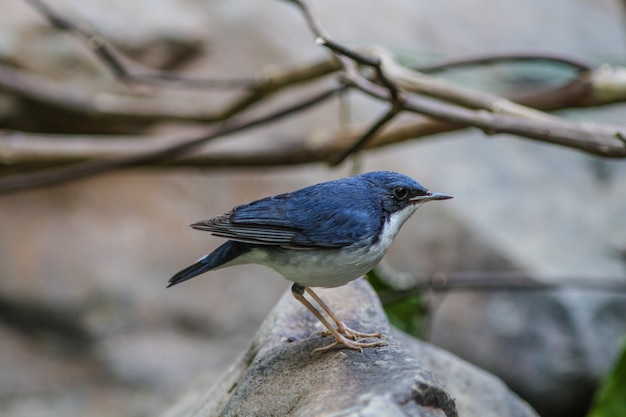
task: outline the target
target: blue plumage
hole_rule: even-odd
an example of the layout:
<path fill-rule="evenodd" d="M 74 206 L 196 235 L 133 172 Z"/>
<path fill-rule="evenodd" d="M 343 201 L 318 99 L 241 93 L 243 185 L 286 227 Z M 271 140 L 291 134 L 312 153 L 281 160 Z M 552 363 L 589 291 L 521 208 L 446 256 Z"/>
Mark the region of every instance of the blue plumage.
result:
<path fill-rule="evenodd" d="M 258 243 L 279 243 L 286 246 L 309 248 L 339 248 L 363 241 L 369 237 L 377 234 L 381 230 L 385 217 L 380 207 L 367 189 L 365 183 L 354 181 L 346 181 L 342 182 L 332 181 L 307 188 L 294 192 L 271 197 L 240 206 L 232 210 L 228 220 L 235 230 L 248 225 L 263 226 L 262 230 L 275 230 L 285 237 L 281 242 L 264 242 L 261 235 Z M 203 222 L 193 226 L 202 230 Z M 237 238 L 236 233 L 231 238 Z"/>
<path fill-rule="evenodd" d="M 229 239 L 225 244 L 172 277 L 168 286 L 172 286 L 210 270 L 237 264 L 254 263 L 265 265 L 275 270 L 294 283 L 292 289 L 297 299 L 301 301 L 321 320 L 318 312 L 303 300 L 303 291 L 313 292 L 308 287 L 331 287 L 343 285 L 367 272 L 377 264 L 388 249 L 400 228 L 421 204 L 427 201 L 449 199 L 448 195 L 431 192 L 409 177 L 391 171 L 378 171 L 313 185 L 293 192 L 276 195 L 238 206 L 220 216 L 192 224 L 192 228 L 208 231 L 217 236 Z M 343 335 L 359 334 L 345 331 L 345 325 L 337 321 L 338 331 L 324 323 L 339 343 L 354 349 L 371 345 L 341 339 Z M 322 306 L 333 318 L 332 313 Z"/>
<path fill-rule="evenodd" d="M 247 253 L 252 249 L 252 245 L 234 241 L 228 241 L 210 254 L 204 256 L 188 267 L 178 272 L 170 281 L 168 287 L 182 282 L 201 274 L 217 268 L 224 264 L 229 262 Z"/>

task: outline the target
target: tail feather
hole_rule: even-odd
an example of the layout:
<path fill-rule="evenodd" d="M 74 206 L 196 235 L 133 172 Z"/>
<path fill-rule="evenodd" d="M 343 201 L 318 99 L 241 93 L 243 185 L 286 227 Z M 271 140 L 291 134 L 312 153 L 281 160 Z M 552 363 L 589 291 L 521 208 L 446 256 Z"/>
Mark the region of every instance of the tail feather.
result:
<path fill-rule="evenodd" d="M 178 284 L 204 273 L 217 268 L 226 263 L 231 261 L 240 256 L 250 251 L 253 246 L 251 245 L 230 240 L 226 242 L 210 254 L 206 255 L 198 260 L 193 264 L 175 274 L 169 281 L 167 288 Z"/>

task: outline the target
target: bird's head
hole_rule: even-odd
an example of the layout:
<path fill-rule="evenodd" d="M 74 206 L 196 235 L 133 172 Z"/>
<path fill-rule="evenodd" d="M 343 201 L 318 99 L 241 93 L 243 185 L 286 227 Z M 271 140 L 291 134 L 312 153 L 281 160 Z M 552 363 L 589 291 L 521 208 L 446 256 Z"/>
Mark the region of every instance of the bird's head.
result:
<path fill-rule="evenodd" d="M 367 182 L 371 188 L 371 192 L 374 193 L 376 199 L 380 201 L 383 210 L 389 213 L 403 212 L 407 212 L 407 218 L 422 204 L 429 201 L 450 199 L 452 196 L 431 191 L 427 189 L 411 178 L 405 175 L 389 171 L 377 171 L 360 175 L 361 179 Z"/>

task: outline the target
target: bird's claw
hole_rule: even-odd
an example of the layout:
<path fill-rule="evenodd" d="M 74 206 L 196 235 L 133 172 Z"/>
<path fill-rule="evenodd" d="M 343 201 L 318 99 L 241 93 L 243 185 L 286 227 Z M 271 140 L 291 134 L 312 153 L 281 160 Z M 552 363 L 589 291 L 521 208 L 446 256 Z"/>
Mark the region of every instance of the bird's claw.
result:
<path fill-rule="evenodd" d="M 335 341 L 326 346 L 314 349 L 311 353 L 321 353 L 326 352 L 331 350 L 337 346 L 342 345 L 349 349 L 358 351 L 363 353 L 363 348 L 375 347 L 384 345 L 388 342 L 384 341 L 369 342 L 353 341 L 340 334 L 340 338 L 336 338 Z"/>
<path fill-rule="evenodd" d="M 385 336 L 381 332 L 371 333 L 365 333 L 354 330 L 348 327 L 343 323 L 339 321 L 337 328 L 339 339 L 336 335 L 334 342 L 326 346 L 320 348 L 316 348 L 312 353 L 326 352 L 331 350 L 338 345 L 342 345 L 350 349 L 362 352 L 364 348 L 380 346 L 386 344 L 386 341 L 364 342 L 365 339 L 377 338 L 378 339 L 385 339 Z M 330 331 L 324 330 L 313 332 L 313 335 L 330 336 L 334 336 Z"/>
<path fill-rule="evenodd" d="M 337 328 L 338 333 L 344 336 L 349 339 L 356 341 L 365 339 L 372 338 L 384 339 L 385 337 L 382 333 L 378 332 L 374 333 L 365 333 L 357 331 L 346 326 L 344 323 L 340 322 Z M 327 330 L 317 330 L 310 335 L 312 336 L 316 335 L 320 335 L 323 337 L 332 336 L 331 332 Z"/>
<path fill-rule="evenodd" d="M 345 324 L 337 329 L 339 333 L 345 336 L 350 339 L 354 340 L 358 340 L 372 338 L 384 339 L 386 337 L 382 333 L 378 332 L 374 333 L 365 333 L 353 330 L 354 329 L 348 328 Z"/>

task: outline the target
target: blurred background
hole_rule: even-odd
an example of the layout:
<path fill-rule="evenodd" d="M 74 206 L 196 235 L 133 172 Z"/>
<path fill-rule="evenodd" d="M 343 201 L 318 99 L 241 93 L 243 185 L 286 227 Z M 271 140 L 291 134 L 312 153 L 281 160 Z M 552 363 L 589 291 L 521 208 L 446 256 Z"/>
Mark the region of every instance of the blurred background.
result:
<path fill-rule="evenodd" d="M 262 169 L 137 169 L 120 171 L 82 181 L 0 197 L 0 415 L 11 417 L 73 415 L 108 416 L 146 416 L 161 412 L 196 380 L 213 381 L 247 348 L 259 324 L 289 284 L 272 271 L 255 265 L 216 271 L 166 291 L 166 282 L 174 273 L 221 244 L 220 239 L 188 228 L 189 223 L 221 214 L 239 203 L 362 171 L 386 169 L 404 172 L 433 190 L 454 195 L 453 201 L 424 206 L 404 227 L 385 260 L 396 270 L 419 274 L 498 271 L 520 271 L 549 283 L 601 281 L 623 286 L 626 270 L 626 163 L 505 135 L 487 136 L 476 130 L 465 130 L 367 152 L 334 170 L 320 164 Z M 584 415 L 600 378 L 611 368 L 620 350 L 620 340 L 626 332 L 626 297 L 620 291 L 568 289 L 545 291 L 464 291 L 433 295 L 429 300 L 433 312 L 423 337 L 500 376 L 544 416 Z M 626 49 L 625 10 L 619 0 L 532 0 L 523 2 L 477 1 L 471 2 L 317 0 L 311 1 L 331 35 L 347 44 L 379 44 L 418 64 L 471 54 L 537 50 L 571 54 L 596 63 L 623 64 Z M 209 76 L 248 76 L 265 67 L 302 65 L 325 56 L 325 51 L 315 45 L 300 13 L 286 1 L 49 0 L 56 11 L 99 34 L 143 64 Z M 56 30 L 24 0 L 4 0 L 0 17 L 0 61 L 49 77 L 74 92 L 141 90 L 116 82 L 79 39 Z M 468 86 L 499 92 L 567 80 L 568 71 L 536 63 L 508 65 L 445 73 L 448 78 Z M 72 117 L 20 101 L 0 88 L 0 128 L 52 133 L 89 132 L 117 133 L 122 127 L 77 125 Z M 271 125 L 217 141 L 247 140 L 264 141 L 339 127 L 341 106 L 335 102 Z M 569 118 L 625 124 L 626 105 L 616 104 L 599 108 L 559 112 Z M 384 109 L 380 104 L 350 95 L 350 121 L 359 125 L 370 122 Z M 157 94 L 219 106 L 228 94 L 185 89 L 163 89 Z M 167 123 L 132 127 L 138 132 L 155 134 L 189 128 Z"/>

